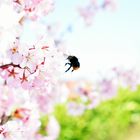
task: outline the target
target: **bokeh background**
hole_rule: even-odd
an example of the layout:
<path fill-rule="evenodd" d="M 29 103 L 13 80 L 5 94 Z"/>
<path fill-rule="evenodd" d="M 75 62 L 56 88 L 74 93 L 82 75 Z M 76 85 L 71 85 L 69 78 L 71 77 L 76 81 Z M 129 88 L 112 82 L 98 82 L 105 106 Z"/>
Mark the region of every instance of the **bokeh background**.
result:
<path fill-rule="evenodd" d="M 59 140 L 131 140 L 139 140 L 140 120 L 140 94 L 139 81 L 139 77 L 134 74 L 136 70 L 139 74 L 140 63 L 139 65 L 140 55 L 139 56 L 140 48 L 140 43 L 139 39 L 140 33 L 140 1 L 136 0 L 132 1 L 124 0 L 116 0 L 114 6 L 108 9 L 101 9 L 94 15 L 91 16 L 92 25 L 86 25 L 83 19 L 78 14 L 77 7 L 86 5 L 89 2 L 85 0 L 73 0 L 69 1 L 61 0 L 56 2 L 56 8 L 53 13 L 46 18 L 44 22 L 48 21 L 54 23 L 58 32 L 55 37 L 64 41 L 70 55 L 76 55 L 80 62 L 81 68 L 73 73 L 69 72 L 65 73 L 62 78 L 62 86 L 64 83 L 63 91 L 69 95 L 69 100 L 79 103 L 80 102 L 79 95 L 84 94 L 88 95 L 93 94 L 95 97 L 88 97 L 91 98 L 96 98 L 96 85 L 101 88 L 103 83 L 96 81 L 103 79 L 111 79 L 112 75 L 112 71 L 116 68 L 121 69 L 123 74 L 121 78 L 118 80 L 119 72 L 116 74 L 118 74 L 112 81 L 117 79 L 119 82 L 125 77 L 126 79 L 124 84 L 118 84 L 115 95 L 108 97 L 108 94 L 114 94 L 114 92 L 111 85 L 105 85 L 104 89 L 106 93 L 103 100 L 100 101 L 96 100 L 93 101 L 93 106 L 89 109 L 83 109 L 82 107 L 73 105 L 69 106 L 63 104 L 56 107 L 56 116 L 60 123 L 62 129 L 60 135 Z M 135 82 L 136 84 L 135 88 L 130 88 Z M 99 0 L 99 4 L 103 2 Z"/>

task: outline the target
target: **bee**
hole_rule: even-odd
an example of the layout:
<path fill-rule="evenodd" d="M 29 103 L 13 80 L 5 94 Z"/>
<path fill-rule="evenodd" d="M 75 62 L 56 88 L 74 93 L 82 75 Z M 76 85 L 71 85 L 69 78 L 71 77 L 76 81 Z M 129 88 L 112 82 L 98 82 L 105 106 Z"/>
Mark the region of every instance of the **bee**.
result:
<path fill-rule="evenodd" d="M 69 63 L 66 63 L 65 66 L 68 65 L 69 65 L 69 67 L 65 72 L 69 71 L 72 66 L 72 69 L 73 67 L 72 72 L 75 70 L 79 69 L 80 68 L 80 64 L 77 57 L 75 56 L 68 56 L 67 58 L 69 61 Z"/>

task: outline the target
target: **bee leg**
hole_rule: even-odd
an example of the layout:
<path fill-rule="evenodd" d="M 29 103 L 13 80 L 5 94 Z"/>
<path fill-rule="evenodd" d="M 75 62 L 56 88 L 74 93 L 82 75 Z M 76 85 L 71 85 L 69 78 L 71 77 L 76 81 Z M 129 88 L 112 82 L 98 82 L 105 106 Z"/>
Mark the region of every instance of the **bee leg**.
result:
<path fill-rule="evenodd" d="M 71 65 L 71 63 L 66 63 L 65 66 L 68 64 Z"/>
<path fill-rule="evenodd" d="M 71 66 L 65 71 L 66 73 L 69 69 L 70 71 L 70 68 L 73 66 L 69 65 Z"/>

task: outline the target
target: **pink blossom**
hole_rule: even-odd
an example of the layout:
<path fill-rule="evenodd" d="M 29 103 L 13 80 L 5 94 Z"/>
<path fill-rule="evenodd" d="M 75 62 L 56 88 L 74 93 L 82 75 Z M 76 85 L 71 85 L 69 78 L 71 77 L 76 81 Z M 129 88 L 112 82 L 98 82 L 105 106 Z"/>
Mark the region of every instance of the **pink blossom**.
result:
<path fill-rule="evenodd" d="M 10 140 L 8 139 L 13 140 L 19 139 L 23 140 L 22 136 L 22 132 L 20 124 L 16 121 L 8 121 L 5 125 L 1 126 L 0 130 L 1 128 L 1 134 L 0 135 L 3 140 Z"/>
<path fill-rule="evenodd" d="M 15 0 L 14 3 L 14 9 L 17 9 L 15 10 L 19 12 L 23 12 L 23 10 L 26 14 L 25 13 L 26 18 L 28 18 L 34 21 L 35 20 L 36 20 L 43 15 L 45 15 L 52 11 L 53 7 L 54 7 L 54 3 L 53 0 L 29 0 L 31 1 L 27 0 L 23 0 L 25 1 L 19 0 Z"/>
<path fill-rule="evenodd" d="M 92 6 L 86 6 L 88 7 L 80 8 L 82 7 L 78 8 L 78 10 L 80 15 L 83 19 L 84 21 L 87 25 L 91 25 L 91 24 L 93 20 L 93 16 L 94 17 L 96 11 L 95 10 Z"/>
<path fill-rule="evenodd" d="M 115 10 L 116 9 L 116 5 L 114 0 L 104 0 L 103 4 L 102 5 L 103 10 L 104 9 L 108 9 Z"/>
<path fill-rule="evenodd" d="M 84 104 L 80 103 L 73 102 L 69 102 L 67 107 L 68 109 L 68 113 L 73 116 L 82 115 L 84 112 L 86 108 Z"/>
<path fill-rule="evenodd" d="M 106 100 L 104 99 L 109 99 L 113 97 L 117 94 L 118 85 L 117 85 L 116 81 L 113 80 L 115 79 L 110 79 L 104 78 L 98 82 L 97 91 L 98 93 L 99 91 L 100 97 L 101 99 Z"/>
<path fill-rule="evenodd" d="M 113 68 L 113 70 L 116 76 L 116 78 L 118 81 L 118 86 L 121 86 L 126 88 L 127 87 L 131 88 L 131 90 L 135 90 L 140 83 L 140 76 L 139 72 L 135 69 L 134 68 L 130 69 L 118 68 Z"/>
<path fill-rule="evenodd" d="M 47 140 L 51 139 L 49 140 L 56 140 L 58 137 L 60 132 L 60 128 L 59 124 L 54 116 L 50 116 L 49 119 L 49 121 L 47 125 L 46 130 L 48 134 L 48 138 L 50 138 Z"/>

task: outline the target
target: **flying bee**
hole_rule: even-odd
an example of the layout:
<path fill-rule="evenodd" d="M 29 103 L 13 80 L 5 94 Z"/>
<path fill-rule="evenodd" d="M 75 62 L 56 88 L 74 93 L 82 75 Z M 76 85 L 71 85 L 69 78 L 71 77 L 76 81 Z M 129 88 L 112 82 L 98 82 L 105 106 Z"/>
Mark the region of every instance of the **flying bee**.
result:
<path fill-rule="evenodd" d="M 80 68 L 80 64 L 77 57 L 75 56 L 68 56 L 67 58 L 69 61 L 69 63 L 66 63 L 65 66 L 68 64 L 69 66 L 69 67 L 65 72 L 69 71 L 72 66 L 72 69 L 73 67 L 72 72 L 75 70 L 79 69 Z"/>

